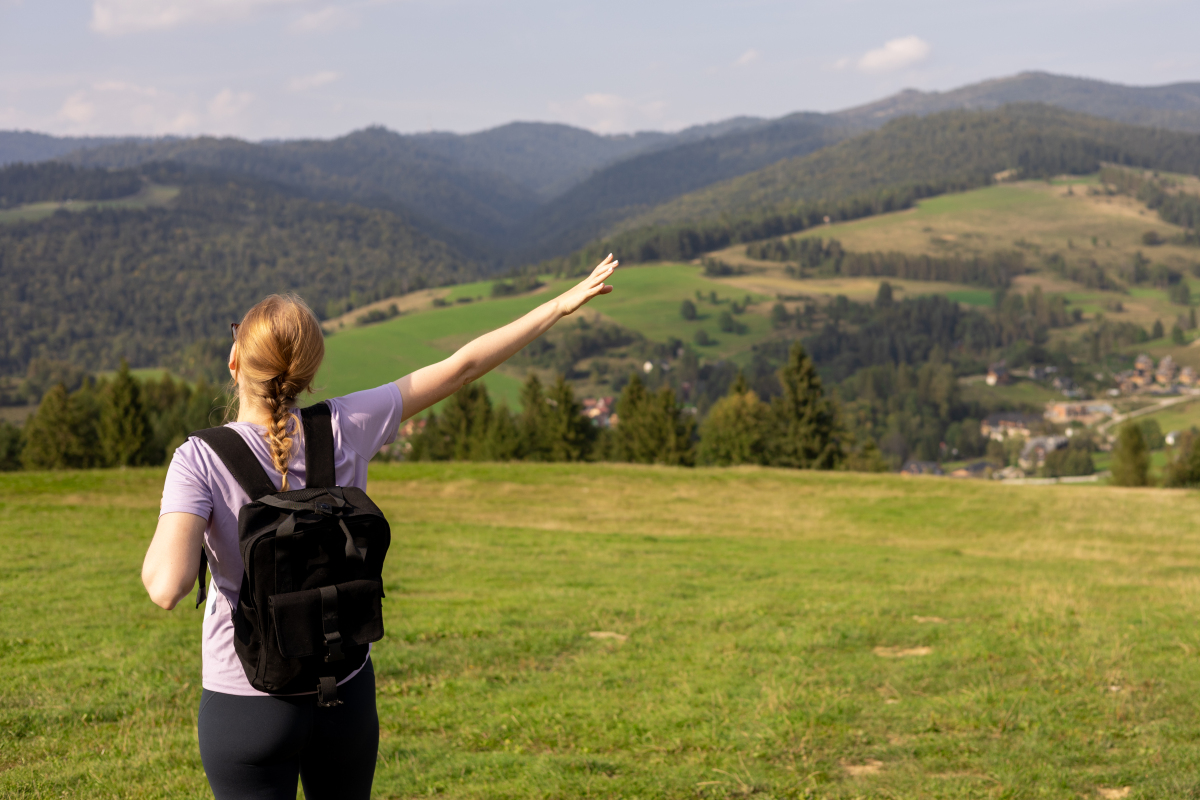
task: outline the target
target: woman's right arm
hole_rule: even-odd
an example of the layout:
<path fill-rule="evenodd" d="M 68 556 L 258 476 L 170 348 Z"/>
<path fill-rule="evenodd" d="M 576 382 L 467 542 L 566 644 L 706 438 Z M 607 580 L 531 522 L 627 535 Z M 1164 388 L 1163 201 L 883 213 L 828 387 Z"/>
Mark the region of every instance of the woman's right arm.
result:
<path fill-rule="evenodd" d="M 610 293 L 613 287 L 604 283 L 619 264 L 610 254 L 587 278 L 558 297 L 541 305 L 510 324 L 475 339 L 445 360 L 415 371 L 396 381 L 403 400 L 402 419 L 407 419 L 454 393 L 467 384 L 485 375 L 549 329 L 562 318 L 573 313 L 597 295 Z"/>

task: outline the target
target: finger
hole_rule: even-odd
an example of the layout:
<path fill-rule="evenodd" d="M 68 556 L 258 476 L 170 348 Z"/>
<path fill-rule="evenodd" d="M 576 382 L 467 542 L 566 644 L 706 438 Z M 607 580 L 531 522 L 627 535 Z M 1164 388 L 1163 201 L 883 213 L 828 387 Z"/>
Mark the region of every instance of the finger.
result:
<path fill-rule="evenodd" d="M 607 294 L 612 292 L 614 287 L 611 285 L 605 285 L 600 289 L 599 294 Z"/>

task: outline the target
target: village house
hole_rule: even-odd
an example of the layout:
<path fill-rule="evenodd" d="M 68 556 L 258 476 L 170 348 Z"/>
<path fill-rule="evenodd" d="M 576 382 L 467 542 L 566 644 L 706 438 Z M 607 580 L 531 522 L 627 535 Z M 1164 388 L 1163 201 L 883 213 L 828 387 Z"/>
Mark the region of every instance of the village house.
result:
<path fill-rule="evenodd" d="M 1036 425 L 1042 420 L 1034 415 L 1015 413 L 994 413 L 981 422 L 980 431 L 982 436 L 998 441 L 1003 441 L 1010 436 L 1019 436 L 1027 438 L 1033 436 L 1031 427 Z"/>
<path fill-rule="evenodd" d="M 1027 441 L 1018 459 L 1018 465 L 1023 469 L 1028 471 L 1036 469 L 1044 463 L 1046 455 L 1068 446 L 1070 440 L 1065 436 L 1038 436 Z"/>
<path fill-rule="evenodd" d="M 1002 361 L 994 363 L 989 366 L 986 378 L 987 386 L 1005 385 L 1011 382 L 1011 375 L 1004 361 Z"/>
<path fill-rule="evenodd" d="M 1046 404 L 1045 419 L 1054 424 L 1068 424 L 1072 422 L 1077 422 L 1085 426 L 1091 425 L 1113 414 L 1113 408 L 1109 403 L 1085 402 L 1051 402 Z"/>
<path fill-rule="evenodd" d="M 596 425 L 603 428 L 610 427 L 616 422 L 616 416 L 613 412 L 614 406 L 614 397 L 602 397 L 600 398 L 586 398 L 582 401 L 583 409 L 583 415 L 589 419 Z"/>
<path fill-rule="evenodd" d="M 1179 384 L 1190 387 L 1196 385 L 1197 381 L 1197 374 L 1195 369 L 1189 365 L 1182 368 L 1179 374 L 1178 379 Z"/>
<path fill-rule="evenodd" d="M 1177 370 L 1176 364 L 1172 356 L 1166 355 L 1160 361 L 1157 369 L 1155 373 L 1155 381 L 1159 384 L 1165 386 L 1170 386 L 1174 384 Z"/>
<path fill-rule="evenodd" d="M 994 464 L 985 460 L 981 460 L 966 464 L 955 469 L 950 472 L 949 476 L 953 478 L 989 478 L 994 470 Z"/>

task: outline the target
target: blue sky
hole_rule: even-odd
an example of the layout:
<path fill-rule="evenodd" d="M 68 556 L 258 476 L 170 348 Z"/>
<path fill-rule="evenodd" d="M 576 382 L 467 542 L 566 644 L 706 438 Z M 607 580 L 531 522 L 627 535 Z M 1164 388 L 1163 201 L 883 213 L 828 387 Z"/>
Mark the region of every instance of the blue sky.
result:
<path fill-rule="evenodd" d="M 475 131 L 514 120 L 559 121 L 606 133 L 645 129 L 670 130 L 738 115 L 777 116 L 797 110 L 834 110 L 868 102 L 907 87 L 938 90 L 1033 69 L 1141 85 L 1200 80 L 1200 4 L 1193 0 L 1089 0 L 1025 2 L 833 0 L 806 2 L 692 0 L 688 2 L 523 0 L 0 0 L 0 129 L 28 129 L 60 134 L 220 134 L 252 138 L 330 137 L 374 123 L 405 132 L 428 130 Z"/>

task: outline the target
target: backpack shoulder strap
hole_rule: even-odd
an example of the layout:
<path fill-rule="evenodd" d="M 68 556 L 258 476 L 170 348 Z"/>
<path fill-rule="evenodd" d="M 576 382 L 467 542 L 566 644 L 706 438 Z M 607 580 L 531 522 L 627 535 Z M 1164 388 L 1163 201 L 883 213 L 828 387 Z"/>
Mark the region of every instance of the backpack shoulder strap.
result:
<path fill-rule="evenodd" d="M 275 494 L 277 490 L 251 449 L 237 432 L 227 427 L 215 427 L 194 432 L 190 435 L 203 441 L 211 447 L 241 487 L 253 502 L 266 495 Z"/>
<path fill-rule="evenodd" d="M 331 412 L 327 402 L 321 402 L 302 409 L 301 413 L 305 442 L 306 476 L 306 488 L 327 488 L 337 486 Z"/>

